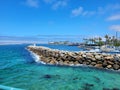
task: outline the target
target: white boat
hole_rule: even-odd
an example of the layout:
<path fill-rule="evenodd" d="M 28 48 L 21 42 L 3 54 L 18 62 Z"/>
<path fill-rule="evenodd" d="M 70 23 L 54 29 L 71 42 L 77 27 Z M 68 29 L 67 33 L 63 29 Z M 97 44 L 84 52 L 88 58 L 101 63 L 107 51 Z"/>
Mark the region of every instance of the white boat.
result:
<path fill-rule="evenodd" d="M 119 50 L 117 50 L 115 46 L 103 45 L 105 46 L 101 46 L 101 49 L 100 47 L 101 52 L 120 52 Z"/>
<path fill-rule="evenodd" d="M 101 52 L 101 50 L 99 49 L 92 49 L 88 52 Z"/>

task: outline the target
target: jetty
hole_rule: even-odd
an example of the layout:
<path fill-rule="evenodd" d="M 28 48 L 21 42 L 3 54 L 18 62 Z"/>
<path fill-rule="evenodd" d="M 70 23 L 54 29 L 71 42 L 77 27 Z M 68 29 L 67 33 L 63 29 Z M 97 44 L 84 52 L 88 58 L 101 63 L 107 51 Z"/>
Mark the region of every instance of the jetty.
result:
<path fill-rule="evenodd" d="M 79 66 L 83 65 L 90 66 L 98 68 L 108 69 L 115 70 L 120 70 L 120 54 L 110 54 L 104 53 L 88 52 L 82 52 L 84 51 L 76 52 L 64 51 L 55 49 L 47 48 L 49 47 L 37 46 L 28 46 L 27 49 L 38 56 L 39 57 L 39 61 L 45 63 L 43 64 L 59 65 L 74 66 Z"/>

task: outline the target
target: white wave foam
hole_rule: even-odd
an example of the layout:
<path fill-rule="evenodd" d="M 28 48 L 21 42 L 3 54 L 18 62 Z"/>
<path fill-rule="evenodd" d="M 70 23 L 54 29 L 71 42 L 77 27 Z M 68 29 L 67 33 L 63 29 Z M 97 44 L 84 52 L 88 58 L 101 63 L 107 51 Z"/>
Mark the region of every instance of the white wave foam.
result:
<path fill-rule="evenodd" d="M 41 61 L 40 57 L 38 57 L 40 56 L 31 51 L 27 49 L 28 50 L 35 61 L 35 62 L 39 63 L 46 64 L 45 62 Z"/>

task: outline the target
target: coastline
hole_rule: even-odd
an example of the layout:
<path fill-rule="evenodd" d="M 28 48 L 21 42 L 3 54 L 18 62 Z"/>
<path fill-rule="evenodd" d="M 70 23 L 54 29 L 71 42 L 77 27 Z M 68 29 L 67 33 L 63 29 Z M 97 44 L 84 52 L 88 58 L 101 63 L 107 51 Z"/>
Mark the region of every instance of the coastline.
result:
<path fill-rule="evenodd" d="M 32 53 L 33 57 L 35 56 L 36 57 L 35 61 L 38 62 L 39 62 L 43 64 L 52 65 L 56 65 L 71 66 L 82 66 L 93 67 L 103 69 L 111 70 L 115 70 L 119 71 L 120 69 L 120 57 L 117 61 L 113 61 L 110 56 L 112 55 L 109 54 L 104 54 L 109 57 L 106 57 L 106 59 L 107 60 L 106 67 L 103 67 L 104 63 L 104 59 L 103 61 L 97 60 L 100 59 L 101 58 L 97 55 L 100 55 L 101 54 L 96 54 L 94 53 L 96 55 L 98 56 L 97 57 L 95 57 L 99 59 L 92 61 L 89 63 L 88 62 L 89 61 L 90 61 L 91 58 L 88 58 L 88 60 L 82 62 L 82 60 L 77 61 L 79 60 L 77 60 L 71 61 L 73 59 L 73 57 L 78 57 L 76 56 L 72 56 L 73 52 L 66 51 L 54 49 L 51 49 L 46 47 L 38 46 L 40 47 L 36 46 L 28 46 L 27 49 L 29 51 Z M 64 57 L 65 52 L 66 53 L 68 54 L 72 54 L 70 56 L 72 59 L 70 61 L 68 60 Z M 85 54 L 85 52 L 74 52 L 74 53 L 78 54 L 76 53 L 81 53 L 83 54 L 83 58 L 87 58 L 87 56 L 84 56 L 88 54 L 88 55 L 92 55 L 93 53 L 89 53 Z M 53 55 L 53 56 L 50 54 L 55 52 L 59 53 L 57 54 L 61 53 L 61 56 L 58 55 L 57 57 Z M 41 48 L 41 54 L 39 51 Z M 58 61 L 57 60 L 57 59 L 62 59 Z M 91 63 L 93 63 L 96 65 L 90 64 Z M 47 51 L 51 53 L 46 53 Z M 118 55 L 114 56 L 117 57 L 117 56 Z M 107 64 L 107 63 L 111 63 L 109 64 Z M 111 61 L 108 61 L 109 60 Z"/>

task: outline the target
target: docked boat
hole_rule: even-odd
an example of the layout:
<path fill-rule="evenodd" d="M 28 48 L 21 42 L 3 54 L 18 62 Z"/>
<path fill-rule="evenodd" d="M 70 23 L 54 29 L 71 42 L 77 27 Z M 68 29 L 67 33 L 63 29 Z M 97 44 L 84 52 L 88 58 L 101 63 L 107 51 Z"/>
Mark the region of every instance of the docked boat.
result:
<path fill-rule="evenodd" d="M 102 51 L 100 52 L 111 52 L 112 53 L 113 52 L 118 53 L 116 52 L 120 52 L 115 46 L 103 45 L 105 46 L 101 46 L 100 50 Z"/>

